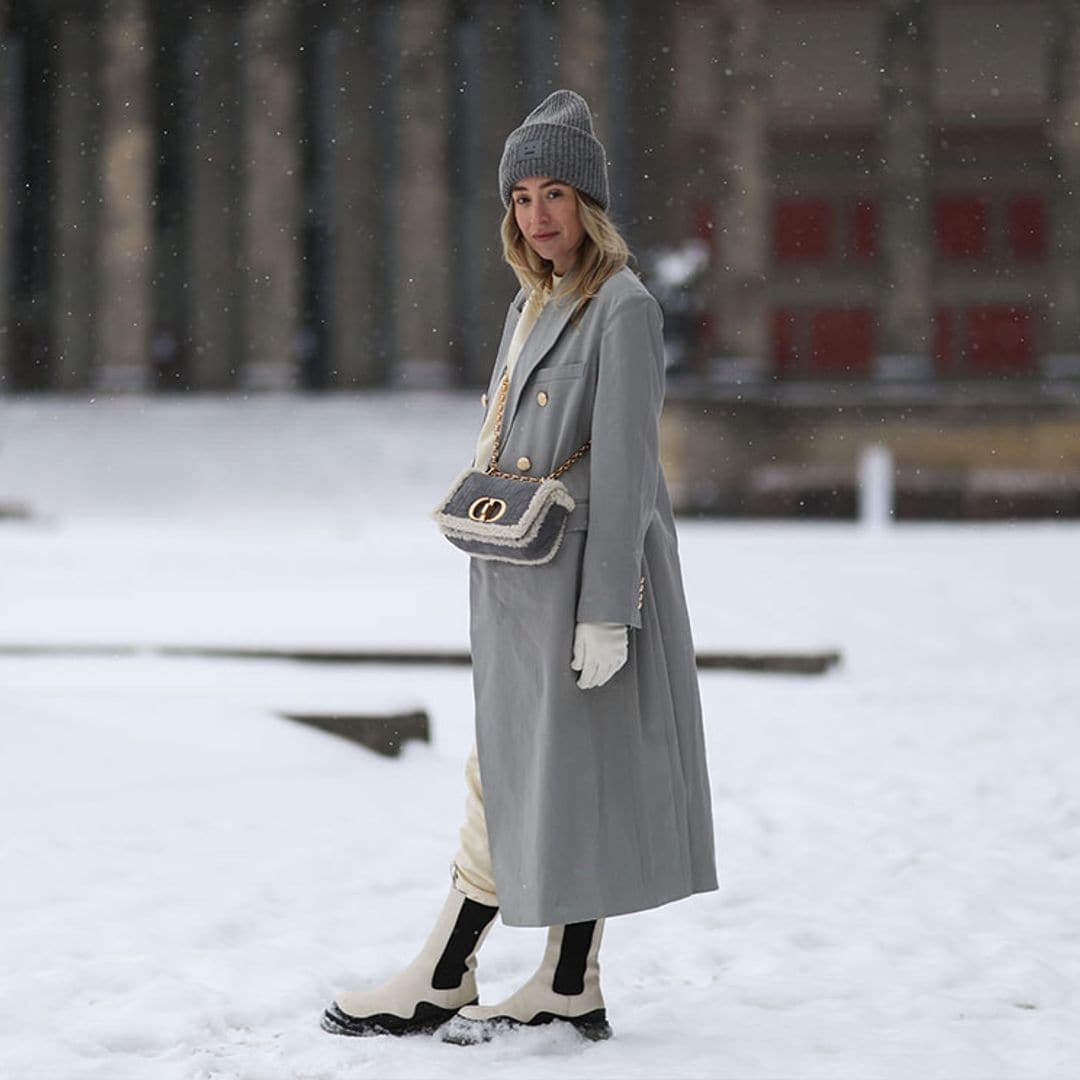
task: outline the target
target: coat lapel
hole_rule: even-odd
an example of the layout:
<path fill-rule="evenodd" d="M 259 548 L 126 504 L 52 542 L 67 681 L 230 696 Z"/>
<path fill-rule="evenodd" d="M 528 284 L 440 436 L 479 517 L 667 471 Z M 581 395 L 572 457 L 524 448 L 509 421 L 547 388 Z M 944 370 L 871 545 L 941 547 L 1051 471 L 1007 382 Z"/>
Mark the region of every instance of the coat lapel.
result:
<path fill-rule="evenodd" d="M 508 430 L 516 411 L 524 385 L 532 372 L 555 344 L 570 318 L 575 306 L 573 297 L 562 300 L 559 304 L 550 298 L 528 335 L 515 364 L 509 388 L 503 426 L 504 433 Z"/>

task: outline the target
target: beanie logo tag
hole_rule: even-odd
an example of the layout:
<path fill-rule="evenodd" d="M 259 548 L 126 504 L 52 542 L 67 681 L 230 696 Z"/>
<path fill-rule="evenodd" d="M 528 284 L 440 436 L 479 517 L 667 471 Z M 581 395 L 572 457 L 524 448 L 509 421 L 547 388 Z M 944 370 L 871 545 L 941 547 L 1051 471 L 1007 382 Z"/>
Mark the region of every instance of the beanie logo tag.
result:
<path fill-rule="evenodd" d="M 532 159 L 540 156 L 541 148 L 541 139 L 535 138 L 521 143 L 519 155 L 521 159 Z"/>

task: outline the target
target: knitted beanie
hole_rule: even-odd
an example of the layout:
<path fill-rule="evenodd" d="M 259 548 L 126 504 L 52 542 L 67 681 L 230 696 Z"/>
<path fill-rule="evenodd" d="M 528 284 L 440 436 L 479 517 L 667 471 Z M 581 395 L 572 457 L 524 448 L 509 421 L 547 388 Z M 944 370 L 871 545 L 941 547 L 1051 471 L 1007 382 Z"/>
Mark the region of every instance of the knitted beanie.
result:
<path fill-rule="evenodd" d="M 507 137 L 499 168 L 499 188 L 504 207 L 509 207 L 512 187 L 521 179 L 532 176 L 544 176 L 564 182 L 591 196 L 605 211 L 610 203 L 605 150 L 594 134 L 590 110 L 585 100 L 573 90 L 560 89 L 552 93 L 526 117 L 522 124 Z"/>

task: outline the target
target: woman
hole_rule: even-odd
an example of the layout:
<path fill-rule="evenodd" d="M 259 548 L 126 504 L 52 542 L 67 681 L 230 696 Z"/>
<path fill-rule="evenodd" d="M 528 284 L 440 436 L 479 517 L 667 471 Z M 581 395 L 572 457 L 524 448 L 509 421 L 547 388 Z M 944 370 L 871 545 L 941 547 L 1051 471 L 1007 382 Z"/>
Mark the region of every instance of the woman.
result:
<path fill-rule="evenodd" d="M 473 557 L 470 568 L 471 635 L 477 739 L 466 769 L 468 798 L 448 899 L 421 953 L 401 974 L 373 990 L 342 994 L 324 1016 L 324 1028 L 342 1034 L 430 1031 L 442 1025 L 446 1041 L 479 1042 L 499 1028 L 564 1021 L 594 1040 L 611 1035 L 599 982 L 598 952 L 605 918 L 660 905 L 716 886 L 711 809 L 695 662 L 670 502 L 657 451 L 664 377 L 661 308 L 627 266 L 627 247 L 607 215 L 609 196 L 604 149 L 594 135 L 588 105 L 577 93 L 560 89 L 543 101 L 507 139 L 499 170 L 504 255 L 522 285 L 509 310 L 488 393 L 475 464 L 536 477 L 547 475 L 587 442 L 588 450 L 561 478 L 576 502 L 558 554 L 544 565 L 525 566 Z M 550 928 L 541 967 L 519 991 L 498 1005 L 477 1006 L 476 953 L 497 913 L 505 924 Z"/>

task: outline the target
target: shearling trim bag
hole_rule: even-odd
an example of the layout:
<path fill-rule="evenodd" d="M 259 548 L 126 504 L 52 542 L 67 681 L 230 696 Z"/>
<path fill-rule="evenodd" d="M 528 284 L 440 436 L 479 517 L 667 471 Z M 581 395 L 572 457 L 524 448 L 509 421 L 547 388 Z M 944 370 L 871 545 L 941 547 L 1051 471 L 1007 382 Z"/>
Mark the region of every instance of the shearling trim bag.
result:
<path fill-rule="evenodd" d="M 508 372 L 502 379 L 497 409 L 492 458 L 486 470 L 470 468 L 460 474 L 432 515 L 441 532 L 452 544 L 474 557 L 527 565 L 540 565 L 552 560 L 560 547 L 575 501 L 559 478 L 589 450 L 590 442 L 585 443 L 547 477 L 533 477 L 499 471 L 496 466 L 499 454 L 502 423 L 509 383 Z"/>

